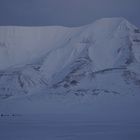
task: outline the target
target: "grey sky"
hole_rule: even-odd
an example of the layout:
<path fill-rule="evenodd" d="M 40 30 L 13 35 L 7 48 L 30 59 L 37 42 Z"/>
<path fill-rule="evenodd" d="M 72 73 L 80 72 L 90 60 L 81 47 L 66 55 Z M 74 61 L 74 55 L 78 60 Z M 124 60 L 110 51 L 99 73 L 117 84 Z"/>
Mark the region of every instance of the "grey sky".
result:
<path fill-rule="evenodd" d="M 124 17 L 134 24 L 140 27 L 140 0 L 0 0 L 0 25 L 51 25 L 55 25 L 74 26 L 78 26 L 90 23 L 97 19 L 105 17 Z"/>

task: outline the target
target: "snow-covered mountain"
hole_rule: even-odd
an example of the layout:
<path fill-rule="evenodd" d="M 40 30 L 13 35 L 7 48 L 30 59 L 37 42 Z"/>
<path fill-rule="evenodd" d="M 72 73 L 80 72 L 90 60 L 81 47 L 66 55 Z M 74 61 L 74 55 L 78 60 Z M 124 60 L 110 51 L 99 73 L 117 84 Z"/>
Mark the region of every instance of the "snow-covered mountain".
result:
<path fill-rule="evenodd" d="M 95 21 L 94 23 L 84 26 L 76 28 L 56 27 L 55 26 L 49 27 L 31 27 L 1 26 L 0 29 L 0 99 L 9 99 L 15 97 L 26 97 L 42 95 L 51 96 L 49 95 L 74 96 L 96 96 L 101 94 L 122 95 L 129 94 L 134 95 L 139 94 L 140 90 L 140 30 L 123 18 L 105 18 Z"/>

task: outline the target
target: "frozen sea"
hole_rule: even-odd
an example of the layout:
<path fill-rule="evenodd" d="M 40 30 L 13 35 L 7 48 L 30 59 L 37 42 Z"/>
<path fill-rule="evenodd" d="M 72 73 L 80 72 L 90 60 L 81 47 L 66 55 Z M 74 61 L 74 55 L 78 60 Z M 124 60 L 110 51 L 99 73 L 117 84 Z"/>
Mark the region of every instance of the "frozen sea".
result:
<path fill-rule="evenodd" d="M 88 116 L 81 114 L 51 114 L 39 115 L 31 114 L 33 115 L 15 116 L 0 117 L 0 140 L 140 140 L 140 122 L 127 120 L 95 120 L 93 116 Z"/>

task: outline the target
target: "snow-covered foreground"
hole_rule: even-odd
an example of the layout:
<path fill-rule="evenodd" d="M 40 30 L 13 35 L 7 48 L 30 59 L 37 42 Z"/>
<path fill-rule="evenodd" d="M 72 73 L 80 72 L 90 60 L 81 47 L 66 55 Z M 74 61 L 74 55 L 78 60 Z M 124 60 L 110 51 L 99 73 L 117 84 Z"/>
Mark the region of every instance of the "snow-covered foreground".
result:
<path fill-rule="evenodd" d="M 38 115 L 23 116 L 12 118 L 0 118 L 0 139 L 3 140 L 139 140 L 140 138 L 140 122 L 132 121 L 110 121 L 95 121 L 92 117 L 94 116 L 90 115 L 74 114 L 65 114 L 61 115 L 51 114 L 46 114 L 48 115 L 44 115 L 36 116 Z"/>
<path fill-rule="evenodd" d="M 63 98 L 63 100 L 50 99 L 46 100 L 41 99 L 21 100 L 17 100 L 17 99 L 9 101 L 5 104 L 1 103 L 1 110 L 4 116 L 0 117 L 0 140 L 140 140 L 140 114 L 139 107 L 140 105 L 139 96 L 125 96 L 115 95 L 117 96 L 111 95 L 99 95 L 99 96 L 88 99 L 86 97 L 77 97 L 77 99 L 67 100 Z M 79 103 L 77 100 L 79 99 Z"/>

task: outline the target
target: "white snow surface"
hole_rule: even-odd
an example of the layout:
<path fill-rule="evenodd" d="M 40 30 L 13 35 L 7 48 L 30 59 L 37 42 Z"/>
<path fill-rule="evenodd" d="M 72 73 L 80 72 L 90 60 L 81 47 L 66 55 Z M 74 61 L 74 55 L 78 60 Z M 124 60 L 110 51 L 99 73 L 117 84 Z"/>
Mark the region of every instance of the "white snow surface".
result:
<path fill-rule="evenodd" d="M 0 138 L 3 140 L 88 140 L 119 140 L 139 140 L 140 136 L 140 123 L 135 121 L 134 122 L 128 121 L 96 121 L 92 119 L 92 116 L 83 116 L 82 114 L 78 115 L 67 114 L 65 115 L 48 114 L 45 116 L 41 117 L 41 115 L 34 115 L 33 119 L 31 115 L 27 115 L 24 117 L 16 117 L 13 119 L 0 119 Z"/>

